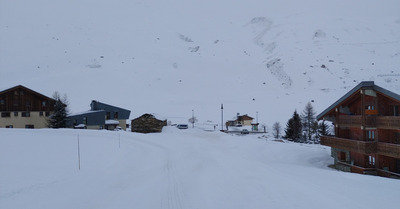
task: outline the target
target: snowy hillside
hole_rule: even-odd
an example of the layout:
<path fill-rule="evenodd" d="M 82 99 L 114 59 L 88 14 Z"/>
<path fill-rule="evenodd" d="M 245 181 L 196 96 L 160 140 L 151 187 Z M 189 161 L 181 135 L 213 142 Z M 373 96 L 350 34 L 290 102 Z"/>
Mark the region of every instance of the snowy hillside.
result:
<path fill-rule="evenodd" d="M 194 129 L 180 130 L 173 127 L 166 127 L 162 134 L 138 134 L 126 132 L 95 131 L 85 130 L 48 130 L 0 129 L 0 208 L 60 209 L 115 208 L 121 209 L 130 208 L 154 208 L 193 209 L 197 208 L 214 209 L 275 208 L 320 209 L 355 208 L 374 209 L 378 208 L 397 209 L 399 204 L 400 180 L 341 172 L 327 167 L 332 161 L 329 148 L 319 145 L 311 145 L 275 142 L 259 138 L 255 135 L 233 136 L 218 132 L 206 132 Z M 78 137 L 79 135 L 80 171 L 78 167 Z"/>
<path fill-rule="evenodd" d="M 400 4 L 398 0 L 368 1 L 294 1 L 250 0 L 235 2 L 225 0 L 219 1 L 162 1 L 116 0 L 112 1 L 98 0 L 40 0 L 36 1 L 20 0 L 0 0 L 0 90 L 21 84 L 49 96 L 55 91 L 68 95 L 72 113 L 89 109 L 90 100 L 94 99 L 132 110 L 132 119 L 144 113 L 157 113 L 167 118 L 190 118 L 193 109 L 199 121 L 220 124 L 220 104 L 224 104 L 226 118 L 230 119 L 238 113 L 254 116 L 258 113 L 260 122 L 270 126 L 276 121 L 285 123 L 295 109 L 302 110 L 307 102 L 313 100 L 316 110 L 320 112 L 361 81 L 374 80 L 376 84 L 400 94 Z"/>

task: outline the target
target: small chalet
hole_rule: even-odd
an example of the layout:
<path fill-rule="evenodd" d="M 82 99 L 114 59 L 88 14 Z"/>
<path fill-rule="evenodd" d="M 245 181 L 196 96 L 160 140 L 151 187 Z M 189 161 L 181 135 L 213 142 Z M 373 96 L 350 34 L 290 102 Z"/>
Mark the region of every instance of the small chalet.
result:
<path fill-rule="evenodd" d="M 334 159 L 334 166 L 338 169 L 345 171 L 358 173 L 400 178 L 400 95 L 394 93 L 376 85 L 371 81 L 366 81 L 359 84 L 317 116 L 317 120 L 327 120 L 333 122 L 334 126 L 334 136 L 321 136 L 321 144 L 331 147 L 331 154 Z"/>
<path fill-rule="evenodd" d="M 131 131 L 133 132 L 146 133 L 157 133 L 161 132 L 163 127 L 166 126 L 167 126 L 167 120 L 160 120 L 158 119 L 154 116 L 150 114 L 145 114 L 131 121 Z"/>
<path fill-rule="evenodd" d="M 234 120 L 227 121 L 226 124 L 227 128 L 229 126 L 251 126 L 252 124 L 252 122 L 254 118 L 251 117 L 246 114 L 244 115 L 240 115 L 238 112 L 236 119 Z"/>
<path fill-rule="evenodd" d="M 85 112 L 74 114 L 69 115 L 67 119 L 67 127 L 74 128 L 100 129 L 113 130 L 120 127 L 125 131 L 127 126 L 126 121 L 130 115 L 130 111 L 122 108 L 110 105 L 93 100 L 90 105 L 91 109 Z"/>
<path fill-rule="evenodd" d="M 48 117 L 54 112 L 54 106 L 55 100 L 28 88 L 21 85 L 19 85 L 0 92 L 0 110 L 1 114 L 0 119 L 0 128 L 47 128 L 47 121 Z"/>

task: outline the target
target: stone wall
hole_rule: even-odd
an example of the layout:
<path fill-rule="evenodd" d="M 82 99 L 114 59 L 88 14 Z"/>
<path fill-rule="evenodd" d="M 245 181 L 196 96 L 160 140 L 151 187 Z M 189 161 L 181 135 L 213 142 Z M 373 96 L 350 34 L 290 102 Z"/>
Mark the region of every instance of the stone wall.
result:
<path fill-rule="evenodd" d="M 167 125 L 167 120 L 160 120 L 156 119 L 153 115 L 149 114 L 145 114 L 131 121 L 131 130 L 132 132 L 147 133 L 156 133 L 161 132 L 163 127 Z"/>

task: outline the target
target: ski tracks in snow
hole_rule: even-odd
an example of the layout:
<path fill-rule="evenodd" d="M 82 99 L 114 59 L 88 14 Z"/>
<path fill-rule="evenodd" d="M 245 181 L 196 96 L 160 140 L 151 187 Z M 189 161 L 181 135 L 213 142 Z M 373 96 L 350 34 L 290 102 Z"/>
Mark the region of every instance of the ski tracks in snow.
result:
<path fill-rule="evenodd" d="M 165 168 L 165 172 L 167 181 L 167 188 L 166 197 L 163 198 L 162 203 L 162 208 L 169 209 L 181 209 L 185 208 L 183 206 L 182 199 L 184 196 L 183 190 L 182 189 L 182 185 L 179 179 L 179 173 L 177 172 L 173 157 L 168 151 L 167 158 L 167 164 Z"/>
<path fill-rule="evenodd" d="M 181 209 L 185 208 L 184 205 L 184 199 L 185 195 L 182 186 L 179 173 L 177 170 L 175 157 L 168 148 L 160 144 L 157 144 L 147 140 L 139 140 L 135 141 L 142 144 L 147 145 L 151 148 L 155 148 L 154 152 L 162 152 L 165 162 L 163 172 L 160 176 L 165 184 L 160 185 L 160 189 L 165 192 L 162 192 L 162 196 L 160 198 L 160 208 L 165 209 Z"/>

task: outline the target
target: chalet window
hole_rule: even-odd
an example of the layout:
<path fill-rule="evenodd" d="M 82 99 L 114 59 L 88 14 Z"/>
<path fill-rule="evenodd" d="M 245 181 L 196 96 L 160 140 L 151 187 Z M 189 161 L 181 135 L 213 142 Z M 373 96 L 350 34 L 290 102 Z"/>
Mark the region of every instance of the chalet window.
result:
<path fill-rule="evenodd" d="M 25 125 L 25 128 L 28 129 L 34 129 L 34 125 Z"/>
<path fill-rule="evenodd" d="M 10 117 L 10 112 L 2 112 L 1 115 L 1 117 L 4 117 L 2 118 L 6 117 Z"/>
<path fill-rule="evenodd" d="M 396 144 L 400 144 L 400 132 L 396 132 L 395 134 L 394 132 L 394 143 Z"/>
<path fill-rule="evenodd" d="M 106 115 L 106 120 L 109 120 L 110 118 L 110 112 L 107 112 Z"/>
<path fill-rule="evenodd" d="M 83 117 L 83 124 L 87 125 L 87 117 Z"/>
<path fill-rule="evenodd" d="M 42 101 L 42 107 L 46 107 L 46 101 Z"/>
<path fill-rule="evenodd" d="M 395 116 L 399 116 L 399 106 L 397 105 L 396 106 L 395 105 L 393 109 L 394 115 Z"/>
<path fill-rule="evenodd" d="M 24 92 L 22 91 L 20 91 L 20 95 L 24 95 Z"/>
<path fill-rule="evenodd" d="M 375 138 L 375 130 L 368 130 L 367 132 L 367 136 L 369 141 L 373 141 Z"/>
<path fill-rule="evenodd" d="M 73 124 L 74 126 L 77 125 L 77 121 L 78 120 L 74 119 Z"/>
<path fill-rule="evenodd" d="M 18 91 L 14 91 L 14 95 L 17 96 L 18 95 Z"/>
<path fill-rule="evenodd" d="M 115 112 L 114 115 L 114 119 L 118 119 L 118 112 Z"/>
<path fill-rule="evenodd" d="M 22 112 L 21 116 L 24 117 L 30 117 L 30 112 Z"/>
<path fill-rule="evenodd" d="M 42 116 L 43 116 L 43 112 L 39 112 L 39 115 Z"/>
<path fill-rule="evenodd" d="M 4 105 L 5 104 L 5 100 L 4 99 L 0 99 L 0 105 Z"/>
<path fill-rule="evenodd" d="M 368 164 L 371 165 L 373 165 L 374 167 L 375 163 L 375 157 L 371 156 L 369 156 Z"/>
<path fill-rule="evenodd" d="M 370 110 L 375 110 L 375 106 L 373 106 L 369 105 L 368 107 L 367 105 L 365 109 Z"/>
<path fill-rule="evenodd" d="M 18 112 L 14 112 L 14 116 L 17 117 L 18 117 Z"/>

